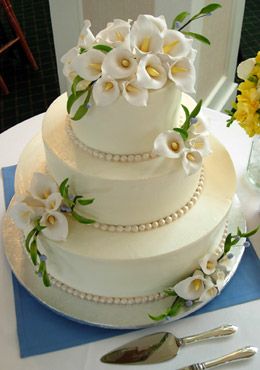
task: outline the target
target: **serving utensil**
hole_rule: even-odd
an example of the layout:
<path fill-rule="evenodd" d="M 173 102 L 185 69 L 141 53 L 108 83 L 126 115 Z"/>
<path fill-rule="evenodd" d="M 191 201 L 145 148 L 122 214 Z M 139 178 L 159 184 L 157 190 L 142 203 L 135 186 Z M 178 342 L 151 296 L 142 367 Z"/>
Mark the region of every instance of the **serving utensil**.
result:
<path fill-rule="evenodd" d="M 214 338 L 226 336 L 234 334 L 238 328 L 232 325 L 224 325 L 205 332 L 182 338 L 178 338 L 169 332 L 160 332 L 144 336 L 119 347 L 103 356 L 100 360 L 105 363 L 124 364 L 131 364 L 135 363 L 150 364 L 164 362 L 176 356 L 180 347 L 195 342 Z"/>
<path fill-rule="evenodd" d="M 186 367 L 177 370 L 202 370 L 226 364 L 231 362 L 249 358 L 256 354 L 258 350 L 256 347 L 249 346 L 244 348 L 237 350 L 233 352 L 217 358 L 216 359 L 190 365 Z"/>

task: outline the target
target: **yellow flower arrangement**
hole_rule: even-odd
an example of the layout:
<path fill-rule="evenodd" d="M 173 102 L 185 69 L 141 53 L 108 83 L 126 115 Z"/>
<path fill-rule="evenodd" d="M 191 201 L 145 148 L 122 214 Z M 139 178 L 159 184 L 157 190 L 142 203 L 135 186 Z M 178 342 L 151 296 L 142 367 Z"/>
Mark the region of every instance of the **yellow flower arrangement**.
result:
<path fill-rule="evenodd" d="M 237 90 L 241 93 L 237 95 L 237 102 L 233 104 L 233 109 L 226 112 L 232 117 L 227 121 L 229 127 L 235 119 L 246 132 L 250 137 L 260 134 L 260 50 L 255 57 L 247 60 L 241 63 L 238 67 L 238 77 L 244 80 L 244 81 L 240 83 Z"/>

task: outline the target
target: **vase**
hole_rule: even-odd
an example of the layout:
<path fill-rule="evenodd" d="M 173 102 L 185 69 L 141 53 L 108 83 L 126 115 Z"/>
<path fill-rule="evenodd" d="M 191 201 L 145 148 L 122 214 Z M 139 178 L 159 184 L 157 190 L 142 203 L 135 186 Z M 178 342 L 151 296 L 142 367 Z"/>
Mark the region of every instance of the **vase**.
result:
<path fill-rule="evenodd" d="M 256 135 L 253 139 L 250 153 L 247 168 L 247 176 L 250 182 L 254 185 L 260 189 L 260 135 Z"/>

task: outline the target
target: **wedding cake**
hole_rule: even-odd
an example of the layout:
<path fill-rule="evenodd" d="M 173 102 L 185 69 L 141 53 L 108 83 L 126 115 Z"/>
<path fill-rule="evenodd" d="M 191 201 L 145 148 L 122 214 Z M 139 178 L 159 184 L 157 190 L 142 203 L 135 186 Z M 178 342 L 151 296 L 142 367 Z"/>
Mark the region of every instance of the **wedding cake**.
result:
<path fill-rule="evenodd" d="M 46 285 L 54 285 L 81 298 L 96 302 L 115 304 L 135 304 L 163 298 L 166 290 L 194 272 L 202 259 L 208 270 L 214 265 L 213 256 L 221 256 L 226 235 L 227 220 L 235 188 L 235 175 L 233 165 L 224 147 L 206 131 L 206 118 L 200 113 L 201 101 L 197 104 L 188 94 L 194 92 L 195 76 L 194 60 L 196 52 L 192 47 L 192 40 L 177 30 L 168 29 L 163 16 L 140 15 L 135 22 L 116 19 L 95 36 L 91 33 L 89 20 L 85 22 L 76 46 L 63 56 L 64 72 L 68 82 L 68 93 L 56 99 L 45 114 L 41 133 L 32 140 L 24 150 L 18 164 L 15 182 L 16 197 L 10 212 L 17 226 L 23 230 L 28 255 Z M 195 278 L 193 287 L 201 296 L 207 287 L 206 280 Z"/>

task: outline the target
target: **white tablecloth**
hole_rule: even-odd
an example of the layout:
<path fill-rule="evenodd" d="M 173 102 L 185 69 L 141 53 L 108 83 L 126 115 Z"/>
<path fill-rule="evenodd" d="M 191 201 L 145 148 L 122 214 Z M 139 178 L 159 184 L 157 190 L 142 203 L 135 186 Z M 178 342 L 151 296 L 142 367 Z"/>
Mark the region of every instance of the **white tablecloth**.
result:
<path fill-rule="evenodd" d="M 64 370 L 139 369 L 173 370 L 191 363 L 209 359 L 248 345 L 253 345 L 260 348 L 260 300 L 185 319 L 164 325 L 163 329 L 173 331 L 175 335 L 180 337 L 199 332 L 224 323 L 230 323 L 239 326 L 239 332 L 231 338 L 220 339 L 191 345 L 181 349 L 175 360 L 156 365 L 128 366 L 119 366 L 107 365 L 100 363 L 99 359 L 104 353 L 125 342 L 139 336 L 141 332 L 128 334 L 94 343 L 56 352 L 24 359 L 20 359 L 17 339 L 15 313 L 10 270 L 3 253 L 2 241 L 0 241 L 0 370 Z M 250 140 L 239 126 L 235 124 L 230 128 L 226 128 L 225 121 L 227 117 L 223 114 L 209 109 L 203 109 L 209 120 L 209 129 L 227 148 L 234 162 L 238 180 L 237 193 L 240 199 L 243 211 L 245 215 L 249 229 L 256 227 L 260 222 L 260 191 L 249 184 L 245 176 L 245 171 L 250 149 Z M 0 135 L 0 168 L 17 163 L 21 151 L 28 142 L 40 129 L 43 115 L 40 114 L 15 126 Z M 239 362 L 221 367 L 224 370 L 239 369 L 260 370 L 260 353 L 253 358 L 247 361 Z M 3 186 L 1 174 L 0 185 L 0 221 L 4 213 Z M 251 239 L 258 254 L 260 257 L 260 232 Z M 161 330 L 157 328 L 142 330 L 143 334 Z"/>

